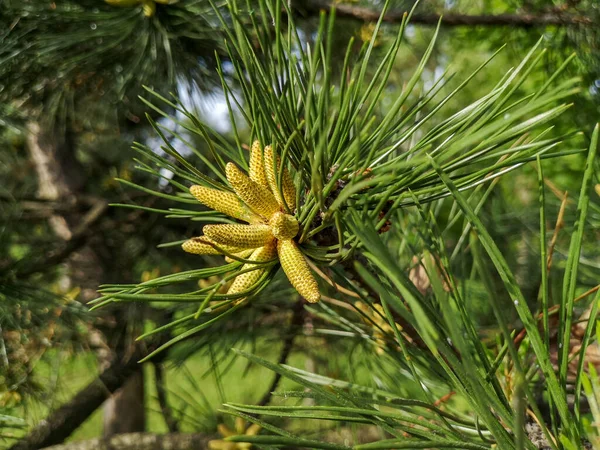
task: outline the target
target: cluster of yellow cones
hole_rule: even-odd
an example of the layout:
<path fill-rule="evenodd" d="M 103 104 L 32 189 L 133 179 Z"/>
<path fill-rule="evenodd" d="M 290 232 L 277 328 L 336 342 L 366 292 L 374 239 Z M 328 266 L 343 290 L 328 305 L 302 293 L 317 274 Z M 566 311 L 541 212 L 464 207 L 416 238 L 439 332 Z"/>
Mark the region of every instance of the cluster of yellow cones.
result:
<path fill-rule="evenodd" d="M 294 239 L 299 231 L 299 223 L 292 214 L 296 207 L 296 192 L 291 176 L 284 166 L 282 171 L 281 190 L 278 186 L 275 169 L 281 170 L 271 146 L 266 146 L 263 151 L 258 141 L 252 144 L 248 176 L 231 162 L 226 165 L 226 177 L 234 192 L 227 191 L 195 185 L 190 188 L 191 194 L 203 205 L 246 223 L 207 225 L 203 227 L 204 235 L 187 240 L 181 247 L 187 252 L 201 255 L 216 254 L 228 254 L 251 261 L 262 263 L 278 258 L 281 265 L 292 286 L 309 302 L 317 302 L 320 298 L 318 286 L 303 255 Z M 227 295 L 243 293 L 255 285 L 267 269 L 264 264 L 254 264 L 247 262 L 240 268 L 241 274 L 236 277 L 228 290 Z"/>

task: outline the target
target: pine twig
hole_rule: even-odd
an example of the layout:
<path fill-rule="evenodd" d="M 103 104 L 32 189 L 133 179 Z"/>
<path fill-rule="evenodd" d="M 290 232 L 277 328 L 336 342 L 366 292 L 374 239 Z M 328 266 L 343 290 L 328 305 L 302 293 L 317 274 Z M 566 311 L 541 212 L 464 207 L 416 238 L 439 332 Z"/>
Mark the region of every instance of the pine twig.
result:
<path fill-rule="evenodd" d="M 115 361 L 93 381 L 80 391 L 69 401 L 53 412 L 44 420 L 31 430 L 29 434 L 12 446 L 9 450 L 34 450 L 62 443 L 74 431 L 114 392 L 119 389 L 134 372 L 141 369 L 138 361 L 155 348 L 163 344 L 165 340 L 157 340 L 150 349 L 145 345 L 136 345 L 132 352 L 128 352 L 127 357 L 123 355 Z"/>
<path fill-rule="evenodd" d="M 44 271 L 62 262 L 79 249 L 86 244 L 87 240 L 94 234 L 91 231 L 92 227 L 103 217 L 108 208 L 108 204 L 102 200 L 98 200 L 95 205 L 91 208 L 74 231 L 71 237 L 62 248 L 48 254 L 46 258 L 22 270 L 16 270 L 16 277 L 22 279 L 27 277 L 35 273 Z M 12 266 L 0 267 L 0 273 L 10 270 Z"/>
<path fill-rule="evenodd" d="M 160 361 L 154 364 L 155 381 L 159 406 L 168 429 L 170 433 L 175 433 L 179 431 L 179 426 L 178 422 L 175 418 L 171 409 L 167 401 L 167 396 L 165 381 L 165 367 Z"/>
<path fill-rule="evenodd" d="M 102 438 L 98 438 L 85 441 L 79 441 L 45 448 L 44 450 L 154 450 L 203 450 L 208 448 L 208 442 L 216 437 L 203 434 L 172 433 L 161 435 L 150 433 L 143 433 L 126 433 L 113 436 L 108 439 Z"/>
<path fill-rule="evenodd" d="M 526 28 L 552 26 L 588 26 L 593 25 L 593 20 L 583 15 L 555 11 L 546 13 L 494 14 L 487 14 L 475 15 L 455 13 L 447 13 L 442 15 L 435 13 L 415 13 L 410 17 L 411 24 L 417 24 L 429 26 L 436 26 L 442 18 L 441 24 L 446 27 L 469 26 L 505 26 Z M 336 16 L 369 22 L 375 22 L 379 19 L 381 12 L 365 7 L 347 4 L 335 3 Z M 317 14 L 322 10 L 329 10 L 334 3 L 327 0 L 309 0 L 297 8 L 309 14 Z M 390 23 L 401 23 L 406 11 L 391 11 L 384 16 L 384 21 Z"/>
<path fill-rule="evenodd" d="M 300 299 L 294 304 L 293 313 L 288 333 L 284 341 L 282 349 L 278 360 L 278 364 L 285 364 L 292 350 L 295 339 L 304 322 L 305 317 L 304 300 Z M 281 373 L 276 373 L 272 383 L 258 404 L 260 406 L 264 406 L 268 404 L 281 379 Z"/>

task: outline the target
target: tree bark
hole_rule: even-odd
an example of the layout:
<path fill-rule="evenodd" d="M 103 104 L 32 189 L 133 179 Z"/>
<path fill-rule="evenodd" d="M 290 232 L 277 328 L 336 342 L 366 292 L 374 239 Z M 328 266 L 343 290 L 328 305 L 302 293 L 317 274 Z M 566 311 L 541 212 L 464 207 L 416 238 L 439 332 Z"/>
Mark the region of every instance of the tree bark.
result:
<path fill-rule="evenodd" d="M 149 433 L 129 433 L 115 436 L 108 439 L 100 438 L 48 447 L 43 450 L 203 450 L 208 449 L 208 442 L 216 437 L 202 434 L 191 434 L 175 433 L 160 435 Z"/>
<path fill-rule="evenodd" d="M 442 26 L 452 27 L 463 26 L 507 26 L 524 28 L 554 26 L 563 26 L 590 25 L 594 23 L 591 18 L 582 15 L 559 12 L 546 13 L 496 14 L 473 15 L 454 13 L 441 14 L 433 13 L 416 13 L 412 15 L 410 22 L 415 24 L 435 26 L 442 17 Z M 350 18 L 362 21 L 378 21 L 381 12 L 369 8 L 347 4 L 336 3 L 336 16 Z M 322 10 L 329 10 L 333 2 L 326 0 L 309 0 L 305 2 L 295 2 L 298 10 L 311 14 L 317 14 Z M 402 21 L 405 11 L 390 11 L 384 16 L 384 21 L 390 23 L 398 23 Z"/>
<path fill-rule="evenodd" d="M 38 178 L 38 195 L 40 199 L 55 201 L 63 200 L 72 201 L 70 178 L 62 166 L 62 159 L 60 155 L 69 152 L 64 149 L 72 144 L 67 136 L 60 138 L 57 133 L 42 129 L 38 122 L 28 122 L 27 146 Z M 68 241 L 72 235 L 69 224 L 63 215 L 55 214 L 50 217 L 49 222 L 55 234 L 63 240 Z"/>

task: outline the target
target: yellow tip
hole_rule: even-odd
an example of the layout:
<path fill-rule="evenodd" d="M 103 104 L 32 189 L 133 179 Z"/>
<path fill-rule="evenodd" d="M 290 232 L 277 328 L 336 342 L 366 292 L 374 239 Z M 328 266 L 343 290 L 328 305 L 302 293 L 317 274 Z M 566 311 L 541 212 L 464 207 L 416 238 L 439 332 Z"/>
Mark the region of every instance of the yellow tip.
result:
<path fill-rule="evenodd" d="M 247 263 L 242 266 L 241 271 L 248 270 L 253 268 L 255 269 L 241 274 L 236 277 L 228 290 L 227 294 L 237 294 L 249 290 L 260 278 L 264 273 L 266 269 L 260 265 Z M 269 244 L 260 248 L 256 249 L 248 259 L 259 262 L 269 261 L 275 257 L 277 253 L 274 243 L 269 243 Z M 240 302 L 246 299 L 243 298 L 236 301 Z"/>
<path fill-rule="evenodd" d="M 224 424 L 218 424 L 217 427 L 217 431 L 224 437 L 235 436 L 233 435 L 240 434 L 230 429 Z"/>
<path fill-rule="evenodd" d="M 189 253 L 201 255 L 213 255 L 224 254 L 219 250 L 209 243 L 211 243 L 216 245 L 227 252 L 235 254 L 243 250 L 238 247 L 219 244 L 205 236 L 202 236 L 189 239 L 182 244 L 182 249 Z"/>
<path fill-rule="evenodd" d="M 143 0 L 143 11 L 145 16 L 147 17 L 151 17 L 155 14 L 156 10 L 156 5 L 153 0 Z"/>
<path fill-rule="evenodd" d="M 212 225 L 203 226 L 203 231 L 205 235 L 212 239 L 217 243 L 232 246 L 241 249 L 254 248 L 261 247 L 268 244 L 274 239 L 269 226 L 260 224 L 256 225 L 232 224 L 226 224 Z"/>
<path fill-rule="evenodd" d="M 229 182 L 235 191 L 239 198 L 243 200 L 251 209 L 265 218 L 269 219 L 276 211 L 280 210 L 280 206 L 271 192 L 266 188 L 253 181 L 246 175 L 234 164 L 230 162 L 226 166 L 226 175 Z"/>
<path fill-rule="evenodd" d="M 240 417 L 236 417 L 235 422 L 235 428 L 237 433 L 239 434 L 243 434 L 245 433 L 246 423 L 245 419 L 244 419 Z"/>
<path fill-rule="evenodd" d="M 281 162 L 278 156 L 275 162 L 275 155 L 271 146 L 266 146 L 264 150 L 264 165 L 266 178 L 270 188 L 278 202 L 283 208 L 284 204 L 283 198 L 290 211 L 294 211 L 295 207 L 296 193 L 292 178 L 285 166 L 283 169 L 281 183 L 281 192 L 278 188 L 276 171 L 280 169 Z"/>
<path fill-rule="evenodd" d="M 276 212 L 271 218 L 269 222 L 273 235 L 278 239 L 291 239 L 295 237 L 298 233 L 299 229 L 299 224 L 295 217 L 281 212 Z"/>
<path fill-rule="evenodd" d="M 260 425 L 256 424 L 251 424 L 246 431 L 245 435 L 252 436 L 257 435 L 260 431 L 262 427 Z"/>
<path fill-rule="evenodd" d="M 222 213 L 228 216 L 251 223 L 261 222 L 261 218 L 249 210 L 249 209 L 238 196 L 231 192 L 223 191 L 198 185 L 194 185 L 190 187 L 190 193 L 201 203 L 209 208 Z"/>
<path fill-rule="evenodd" d="M 308 301 L 314 303 L 320 301 L 320 295 L 318 286 L 303 255 L 298 248 L 295 242 L 291 240 L 278 240 L 277 249 L 280 262 L 283 269 L 292 286 L 298 291 L 298 293 Z"/>
<path fill-rule="evenodd" d="M 252 145 L 251 150 L 249 168 L 249 177 L 255 182 L 263 187 L 268 188 L 269 186 L 266 179 L 263 158 L 263 152 L 260 143 L 257 139 Z"/>

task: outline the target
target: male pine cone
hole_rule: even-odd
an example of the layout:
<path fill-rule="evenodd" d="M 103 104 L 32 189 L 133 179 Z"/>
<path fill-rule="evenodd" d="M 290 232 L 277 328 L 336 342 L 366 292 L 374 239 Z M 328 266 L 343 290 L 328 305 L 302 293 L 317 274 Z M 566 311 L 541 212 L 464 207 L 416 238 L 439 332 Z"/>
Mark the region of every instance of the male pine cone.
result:
<path fill-rule="evenodd" d="M 267 263 L 277 257 L 292 286 L 309 302 L 319 302 L 320 295 L 317 283 L 304 256 L 293 239 L 297 236 L 300 227 L 297 220 L 292 214 L 296 207 L 296 190 L 290 175 L 285 167 L 281 170 L 281 161 L 275 157 L 272 147 L 267 145 L 263 151 L 257 140 L 252 144 L 248 176 L 231 162 L 226 165 L 226 177 L 234 192 L 224 191 L 195 185 L 190 188 L 192 195 L 202 204 L 233 218 L 246 222 L 247 224 L 231 224 L 207 225 L 203 227 L 204 236 L 193 238 L 185 242 L 182 247 L 185 251 L 196 254 L 226 254 L 247 260 L 240 270 L 241 274 L 235 278 L 227 293 L 229 295 L 251 294 L 268 267 Z M 280 190 L 276 173 L 281 171 Z M 241 296 L 239 302 L 248 297 Z"/>

